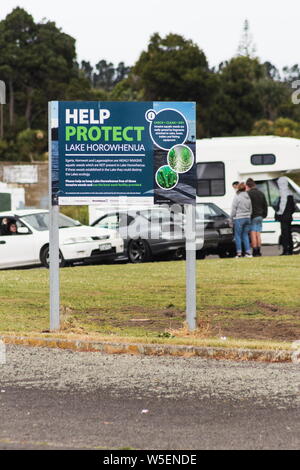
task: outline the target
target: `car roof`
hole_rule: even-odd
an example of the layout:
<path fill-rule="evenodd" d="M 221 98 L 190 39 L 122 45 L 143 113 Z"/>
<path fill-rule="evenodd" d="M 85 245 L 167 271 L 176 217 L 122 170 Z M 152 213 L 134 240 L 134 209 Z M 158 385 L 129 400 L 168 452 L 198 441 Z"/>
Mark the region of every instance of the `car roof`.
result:
<path fill-rule="evenodd" d="M 22 210 L 6 211 L 0 212 L 0 216 L 3 217 L 7 216 L 10 217 L 16 216 L 18 217 L 22 217 L 28 215 L 32 215 L 40 213 L 46 213 L 50 212 L 48 210 L 40 209 L 26 209 Z"/>

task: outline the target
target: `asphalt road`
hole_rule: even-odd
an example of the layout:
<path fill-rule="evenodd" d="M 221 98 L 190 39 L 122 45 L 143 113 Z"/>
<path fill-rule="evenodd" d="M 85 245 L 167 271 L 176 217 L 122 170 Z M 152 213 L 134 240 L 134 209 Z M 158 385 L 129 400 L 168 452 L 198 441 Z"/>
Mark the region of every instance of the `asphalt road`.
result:
<path fill-rule="evenodd" d="M 98 353 L 82 353 L 58 350 L 9 346 L 7 350 L 7 363 L 0 366 L 0 449 L 122 449 L 126 448 L 137 449 L 195 450 L 208 449 L 298 449 L 300 444 L 299 393 L 299 364 L 276 364 L 204 360 L 199 358 L 115 356 Z"/>

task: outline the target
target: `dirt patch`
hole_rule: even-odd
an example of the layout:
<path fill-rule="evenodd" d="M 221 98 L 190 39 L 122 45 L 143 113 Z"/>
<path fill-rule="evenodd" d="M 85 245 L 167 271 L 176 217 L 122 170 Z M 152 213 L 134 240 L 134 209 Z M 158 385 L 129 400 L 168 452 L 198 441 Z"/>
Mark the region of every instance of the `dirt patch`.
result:
<path fill-rule="evenodd" d="M 94 308 L 87 309 L 85 312 L 73 311 L 73 315 L 83 315 L 82 320 L 85 324 L 92 323 L 107 328 L 108 325 L 114 328 L 118 328 L 122 329 L 127 328 L 143 328 L 148 331 L 155 332 L 161 332 L 171 328 L 180 328 L 185 320 L 185 313 L 171 305 L 163 309 L 148 308 L 139 306 L 134 306 L 122 308 L 122 311 L 108 312 L 104 309 Z"/>
<path fill-rule="evenodd" d="M 260 310 L 264 311 L 263 312 L 266 316 L 270 315 L 274 315 L 278 316 L 278 314 L 285 315 L 293 316 L 299 319 L 300 321 L 300 309 L 288 309 L 284 307 L 265 303 L 263 302 L 257 301 L 253 304 L 256 305 Z"/>
<path fill-rule="evenodd" d="M 262 320 L 232 319 L 229 324 L 225 324 L 219 323 L 211 328 L 214 335 L 231 337 L 235 338 L 246 339 L 290 341 L 298 340 L 300 337 L 300 328 L 297 324 L 282 322 L 269 322 Z"/>
<path fill-rule="evenodd" d="M 237 307 L 229 310 L 220 306 L 216 308 L 207 308 L 198 314 L 199 329 L 207 331 L 211 337 L 227 336 L 232 338 L 283 341 L 292 341 L 300 339 L 300 309 L 291 309 L 258 301 L 245 308 Z M 83 312 L 65 307 L 63 311 L 64 326 L 65 330 L 75 330 L 88 329 L 88 325 L 99 326 L 100 331 L 103 327 L 107 331 L 110 327 L 114 329 L 119 328 L 120 330 L 134 328 L 141 328 L 145 331 L 161 333 L 167 331 L 182 329 L 186 318 L 185 312 L 170 304 L 162 309 L 134 306 L 130 306 L 113 312 L 103 308 L 90 308 Z"/>
<path fill-rule="evenodd" d="M 217 311 L 206 312 L 207 318 L 211 320 L 213 334 L 220 336 L 227 336 L 235 338 L 246 339 L 292 341 L 300 339 L 300 309 L 290 309 L 275 305 L 265 303 L 257 301 L 250 307 L 243 310 L 239 308 L 230 310 L 231 315 L 223 312 L 224 318 L 222 320 L 222 312 Z M 281 319 L 280 316 L 288 317 L 290 319 Z M 249 318 L 238 318 L 245 315 Z M 256 316 L 262 317 L 264 318 L 255 318 Z"/>

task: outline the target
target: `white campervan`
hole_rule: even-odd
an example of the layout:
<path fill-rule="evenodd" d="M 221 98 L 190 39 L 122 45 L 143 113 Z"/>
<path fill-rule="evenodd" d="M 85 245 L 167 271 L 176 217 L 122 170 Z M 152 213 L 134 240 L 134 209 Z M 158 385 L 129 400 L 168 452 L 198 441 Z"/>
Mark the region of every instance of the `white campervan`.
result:
<path fill-rule="evenodd" d="M 25 207 L 25 192 L 24 188 L 11 188 L 7 183 L 0 182 L 0 211 L 6 211 L 22 209 Z"/>
<path fill-rule="evenodd" d="M 279 196 L 278 186 L 276 180 L 281 176 L 288 177 L 290 190 L 293 194 L 299 210 L 294 214 L 293 229 L 294 253 L 300 253 L 300 188 L 294 181 L 289 178 L 289 174 L 300 172 L 300 140 L 294 138 L 270 136 L 257 136 L 253 137 L 228 137 L 197 140 L 197 202 L 213 202 L 230 214 L 232 201 L 235 193 L 231 183 L 245 181 L 250 177 L 256 181 L 258 189 L 263 191 L 267 199 L 269 207 L 268 215 L 263 224 L 262 244 L 278 244 L 280 237 L 280 224 L 275 221 L 273 206 Z"/>

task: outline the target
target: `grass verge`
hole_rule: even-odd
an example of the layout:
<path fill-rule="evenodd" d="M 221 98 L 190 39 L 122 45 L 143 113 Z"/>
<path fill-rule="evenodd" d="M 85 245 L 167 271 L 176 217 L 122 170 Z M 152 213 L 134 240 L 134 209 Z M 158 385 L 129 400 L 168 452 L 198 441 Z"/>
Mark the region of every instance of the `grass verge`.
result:
<path fill-rule="evenodd" d="M 296 256 L 237 260 L 213 259 L 196 262 L 198 283 L 197 294 L 198 331 L 192 335 L 184 328 L 185 314 L 185 262 L 161 262 L 138 265 L 103 265 L 68 268 L 60 270 L 61 284 L 61 308 L 62 330 L 59 334 L 107 340 L 194 345 L 209 345 L 219 347 L 240 347 L 262 349 L 287 349 L 291 342 L 300 338 L 300 292 L 299 288 L 300 274 L 299 266 L 300 258 Z M 49 271 L 42 269 L 0 271 L 0 334 L 19 334 L 45 335 L 49 327 L 48 311 L 49 285 Z"/>

